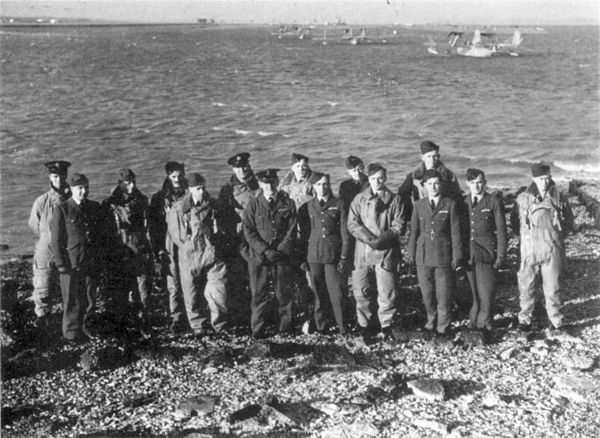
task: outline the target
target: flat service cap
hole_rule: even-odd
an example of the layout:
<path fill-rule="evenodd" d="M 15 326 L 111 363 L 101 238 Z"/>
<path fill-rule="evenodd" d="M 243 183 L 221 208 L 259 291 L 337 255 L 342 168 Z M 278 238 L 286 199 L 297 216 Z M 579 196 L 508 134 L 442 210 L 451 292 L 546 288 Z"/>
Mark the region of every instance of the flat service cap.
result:
<path fill-rule="evenodd" d="M 421 155 L 432 151 L 438 152 L 436 151 L 439 151 L 439 146 L 436 144 L 430 141 L 426 140 L 426 141 L 421 142 L 420 147 L 421 151 Z"/>
<path fill-rule="evenodd" d="M 532 165 L 531 169 L 533 177 L 537 177 L 545 175 L 549 175 L 551 174 L 549 165 L 542 163 L 537 163 Z"/>
<path fill-rule="evenodd" d="M 250 153 L 246 152 L 242 152 L 229 158 L 227 162 L 227 163 L 233 167 L 242 167 L 247 165 L 249 161 L 250 155 L 251 157 Z"/>
<path fill-rule="evenodd" d="M 269 182 L 273 180 L 278 179 L 277 172 L 281 169 L 271 168 L 256 173 L 256 176 L 259 182 Z"/>
<path fill-rule="evenodd" d="M 364 165 L 363 161 L 359 158 L 355 156 L 351 155 L 345 159 L 345 165 L 347 169 L 353 169 L 358 166 L 361 165 L 365 166 Z"/>
<path fill-rule="evenodd" d="M 48 168 L 49 175 L 50 174 L 58 174 L 63 175 L 67 174 L 68 169 L 71 165 L 71 163 L 67 161 L 58 160 L 56 161 L 50 161 L 43 164 Z"/>
<path fill-rule="evenodd" d="M 198 173 L 192 173 L 186 176 L 186 178 L 188 183 L 188 187 L 195 187 L 205 185 L 206 180 L 203 176 Z"/>
<path fill-rule="evenodd" d="M 87 186 L 89 185 L 89 181 L 87 177 L 83 174 L 78 173 L 74 173 L 71 177 L 69 181 L 69 185 L 72 187 L 79 186 Z"/>

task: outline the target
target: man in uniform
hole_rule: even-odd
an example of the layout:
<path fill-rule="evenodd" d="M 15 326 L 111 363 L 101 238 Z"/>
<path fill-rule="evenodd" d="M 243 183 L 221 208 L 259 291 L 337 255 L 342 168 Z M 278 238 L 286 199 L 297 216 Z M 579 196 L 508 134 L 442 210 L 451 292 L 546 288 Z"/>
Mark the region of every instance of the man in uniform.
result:
<path fill-rule="evenodd" d="M 462 192 L 456 177 L 444 164 L 440 159 L 439 145 L 427 140 L 420 143 L 421 157 L 421 163 L 411 172 L 407 176 L 405 180 L 398 190 L 399 194 L 407 208 L 406 212 L 407 218 L 411 217 L 412 210 L 415 202 L 420 199 L 426 198 L 427 194 L 424 185 L 423 175 L 426 170 L 433 169 L 439 173 L 441 178 L 441 187 L 442 195 L 458 201 L 462 201 Z"/>
<path fill-rule="evenodd" d="M 368 177 L 364 174 L 364 163 L 360 158 L 350 155 L 345 160 L 345 165 L 350 178 L 342 181 L 339 187 L 339 197 L 342 201 L 344 206 L 348 211 L 352 201 L 358 193 L 369 187 Z"/>
<path fill-rule="evenodd" d="M 255 196 L 259 188 L 257 179 L 249 163 L 250 153 L 242 152 L 229 158 L 227 162 L 232 168 L 233 173 L 229 181 L 221 189 L 219 195 L 219 201 L 224 210 L 225 220 L 224 224 L 227 238 L 228 249 L 226 259 L 228 274 L 229 278 L 228 285 L 229 306 L 232 318 L 239 317 L 246 319 L 247 315 L 247 310 L 250 306 L 249 280 L 247 263 L 248 255 L 248 245 L 244 237 L 242 224 L 243 212 L 246 207 Z"/>
<path fill-rule="evenodd" d="M 473 301 L 470 313 L 469 328 L 491 331 L 493 318 L 492 309 L 494 295 L 495 271 L 503 265 L 506 258 L 507 241 L 504 206 L 501 199 L 496 198 L 485 191 L 486 181 L 484 172 L 478 169 L 467 169 L 466 178 L 470 193 L 466 198 L 468 216 L 469 232 L 463 235 L 463 239 L 469 239 L 468 244 L 464 246 L 468 251 L 466 274 L 471 287 Z"/>
<path fill-rule="evenodd" d="M 448 335 L 451 321 L 451 312 L 453 285 L 453 271 L 461 265 L 462 257 L 462 246 L 459 219 L 456 202 L 448 197 L 442 195 L 442 176 L 436 169 L 428 169 L 423 174 L 423 182 L 428 196 L 415 203 L 411 220 L 411 226 L 408 247 L 408 263 L 412 266 L 416 265 L 418 279 L 427 315 L 425 330 L 430 331 L 437 330 L 438 335 Z"/>
<path fill-rule="evenodd" d="M 148 305 L 148 298 L 150 291 L 150 270 L 152 255 L 147 235 L 148 198 L 141 193 L 136 185 L 136 175 L 131 169 L 125 168 L 119 171 L 118 185 L 113 189 L 110 197 L 103 201 L 102 207 L 107 223 L 107 244 L 110 248 L 107 252 L 107 260 L 110 274 L 108 278 L 114 312 L 124 317 L 129 313 L 135 314 L 145 322 Z M 132 312 L 125 312 L 129 307 L 129 292 L 134 305 Z"/>
<path fill-rule="evenodd" d="M 332 309 L 340 334 L 345 336 L 346 332 L 343 303 L 344 299 L 340 282 L 340 278 L 347 279 L 346 275 L 340 276 L 345 273 L 346 262 L 348 258 L 347 210 L 343 208 L 342 201 L 331 194 L 330 181 L 329 175 L 317 172 L 313 172 L 310 178 L 316 196 L 301 207 L 298 213 L 298 220 L 302 245 L 306 250 L 306 259 L 308 263 L 308 271 L 315 287 L 314 291 L 315 301 L 314 315 L 316 330 L 322 334 L 326 331 L 328 324 L 328 308 Z"/>
<path fill-rule="evenodd" d="M 187 316 L 191 329 L 198 334 L 205 334 L 211 325 L 215 332 L 224 332 L 227 328 L 226 282 L 227 269 L 222 257 L 223 249 L 219 238 L 220 228 L 219 223 L 220 219 L 216 201 L 210 196 L 206 190 L 204 177 L 197 173 L 192 173 L 187 177 L 189 192 L 180 199 L 168 213 L 167 218 L 169 234 L 177 246 L 181 283 Z"/>
<path fill-rule="evenodd" d="M 53 211 L 56 206 L 69 198 L 71 194 L 68 184 L 66 183 L 68 167 L 72 164 L 66 161 L 51 161 L 44 164 L 47 168 L 49 173 L 50 189 L 36 199 L 33 205 L 28 223 L 30 227 L 39 238 L 35 247 L 33 263 L 33 299 L 35 306 L 36 319 L 34 323 L 39 329 L 47 327 L 50 302 L 50 289 L 57 279 L 57 272 L 54 265 L 51 247 L 51 241 L 50 224 L 52 220 Z"/>
<path fill-rule="evenodd" d="M 89 191 L 89 183 L 85 175 L 75 173 L 70 180 L 72 196 L 55 208 L 51 225 L 51 246 L 54 257 L 55 264 L 60 275 L 63 303 L 63 313 L 62 332 L 65 339 L 71 342 L 81 342 L 92 336 L 89 325 L 89 320 L 95 308 L 95 297 L 99 271 L 102 269 L 102 232 L 104 225 L 101 220 L 100 204 L 87 199 Z"/>
<path fill-rule="evenodd" d="M 351 204 L 348 219 L 348 230 L 356 239 L 354 262 L 355 269 L 352 274 L 352 278 L 359 332 L 363 335 L 370 335 L 376 324 L 373 317 L 374 309 L 378 306 L 377 313 L 383 337 L 389 339 L 393 336 L 392 325 L 397 309 L 397 294 L 396 277 L 401 259 L 400 237 L 403 227 L 404 208 L 400 198 L 386 187 L 387 171 L 381 164 L 373 163 L 368 166 L 369 189 L 364 190 L 355 197 Z"/>
<path fill-rule="evenodd" d="M 520 243 L 521 263 L 518 275 L 520 297 L 519 330 L 526 331 L 531 329 L 534 304 L 535 281 L 538 275 L 541 276 L 547 314 L 551 324 L 548 331 L 549 336 L 559 335 L 563 324 L 562 301 L 560 295 L 560 275 L 565 259 L 564 239 L 572 229 L 574 220 L 572 211 L 567 199 L 560 193 L 551 176 L 550 166 L 541 163 L 532 165 L 532 184 L 517 197 L 516 205 L 511 214 L 511 224 L 514 231 L 520 234 Z"/>
<path fill-rule="evenodd" d="M 304 155 L 296 153 L 292 153 L 291 162 L 292 162 L 290 170 L 282 178 L 279 186 L 279 190 L 286 192 L 294 202 L 297 210 L 305 203 L 313 197 L 312 188 L 309 181 L 310 176 L 312 172 L 308 164 L 309 158 Z"/>
<path fill-rule="evenodd" d="M 160 265 L 162 281 L 161 288 L 168 290 L 171 321 L 171 333 L 179 333 L 185 331 L 187 327 L 184 316 L 184 307 L 179 274 L 178 248 L 168 233 L 167 220 L 167 214 L 173 207 L 176 201 L 183 197 L 186 192 L 185 172 L 183 163 L 170 161 L 166 163 L 165 169 L 167 176 L 160 191 L 153 195 L 149 206 L 148 219 L 150 239 L 156 262 Z"/>
<path fill-rule="evenodd" d="M 260 190 L 256 197 L 252 199 L 244 211 L 243 218 L 244 233 L 249 245 L 248 265 L 252 295 L 251 310 L 252 310 L 251 323 L 253 337 L 258 339 L 266 337 L 265 326 L 265 313 L 269 304 L 268 283 L 268 276 L 271 275 L 275 290 L 275 294 L 279 304 L 279 332 L 286 332 L 291 330 L 292 308 L 292 294 L 288 284 L 289 266 L 289 261 L 297 230 L 297 218 L 295 205 L 287 193 L 277 189 L 279 181 L 277 175 L 278 169 L 268 169 L 256 174 L 259 184 Z"/>

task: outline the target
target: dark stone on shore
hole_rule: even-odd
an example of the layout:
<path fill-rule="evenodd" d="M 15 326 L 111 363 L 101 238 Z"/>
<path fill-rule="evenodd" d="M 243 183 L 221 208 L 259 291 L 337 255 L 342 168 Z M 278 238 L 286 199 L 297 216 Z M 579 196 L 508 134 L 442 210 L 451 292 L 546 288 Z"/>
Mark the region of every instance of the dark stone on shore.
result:
<path fill-rule="evenodd" d="M 459 333 L 459 339 L 466 345 L 470 347 L 478 347 L 486 345 L 488 343 L 485 335 L 483 332 L 476 330 L 465 330 Z"/>
<path fill-rule="evenodd" d="M 255 417 L 259 415 L 261 411 L 261 405 L 255 404 L 251 404 L 240 409 L 232 413 L 229 417 L 229 422 L 234 423 L 246 420 L 250 418 Z"/>
<path fill-rule="evenodd" d="M 294 403 L 279 403 L 264 405 L 261 412 L 265 416 L 273 418 L 277 421 L 289 425 L 296 425 L 307 428 L 313 420 L 318 418 L 324 416 L 324 413 L 312 407 L 308 404 L 303 402 L 298 402 Z"/>
<path fill-rule="evenodd" d="M 249 359 L 254 358 L 266 358 L 272 356 L 272 346 L 270 342 L 264 341 L 255 341 L 248 346 L 244 351 L 244 356 Z"/>
<path fill-rule="evenodd" d="M 314 363 L 319 366 L 338 365 L 355 366 L 357 363 L 353 355 L 343 346 L 331 345 L 324 346 L 322 345 L 318 345 L 314 347 L 313 355 Z"/>
<path fill-rule="evenodd" d="M 9 245 L 5 244 L 0 244 L 0 251 L 5 251 L 9 249 L 10 248 Z"/>
<path fill-rule="evenodd" d="M 124 364 L 126 358 L 124 352 L 120 349 L 116 347 L 106 347 L 98 350 L 88 349 L 82 353 L 79 362 L 81 368 L 85 371 L 92 371 L 115 368 Z"/>
<path fill-rule="evenodd" d="M 195 414 L 199 416 L 203 415 L 207 415 L 213 412 L 216 402 L 216 398 L 212 396 L 199 395 L 188 398 L 179 403 L 176 410 L 190 415 L 187 416 L 191 416 Z"/>
<path fill-rule="evenodd" d="M 123 405 L 126 407 L 132 407 L 134 408 L 149 404 L 157 400 L 159 396 L 154 392 L 149 393 L 138 394 L 126 395 L 123 396 Z"/>

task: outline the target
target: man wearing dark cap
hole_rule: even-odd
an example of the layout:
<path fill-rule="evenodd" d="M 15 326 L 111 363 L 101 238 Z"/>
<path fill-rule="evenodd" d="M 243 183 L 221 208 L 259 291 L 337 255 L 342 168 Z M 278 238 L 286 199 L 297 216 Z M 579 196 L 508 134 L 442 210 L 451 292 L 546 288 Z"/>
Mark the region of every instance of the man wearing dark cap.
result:
<path fill-rule="evenodd" d="M 315 197 L 303 205 L 298 212 L 298 218 L 301 245 L 304 249 L 309 268 L 308 272 L 312 279 L 315 299 L 314 314 L 316 330 L 322 334 L 326 331 L 328 324 L 328 311 L 331 307 L 340 335 L 346 334 L 346 330 L 344 314 L 344 297 L 339 278 L 347 279 L 347 275 L 338 276 L 345 273 L 346 261 L 349 255 L 348 248 L 347 212 L 342 205 L 342 201 L 331 194 L 330 181 L 329 175 L 314 171 L 309 179 L 315 192 Z"/>
<path fill-rule="evenodd" d="M 511 213 L 511 224 L 514 232 L 520 235 L 520 245 L 521 263 L 518 275 L 518 282 L 520 294 L 519 330 L 528 332 L 531 328 L 535 297 L 535 280 L 541 274 L 547 314 L 551 324 L 548 330 L 548 337 L 559 335 L 563 324 L 562 302 L 560 294 L 560 273 L 566 260 L 564 243 L 564 239 L 572 230 L 574 221 L 572 211 L 567 199 L 558 189 L 551 176 L 550 166 L 541 163 L 532 165 L 532 184 L 517 197 L 516 204 Z"/>
<path fill-rule="evenodd" d="M 279 332 L 286 332 L 291 330 L 292 308 L 292 293 L 288 284 L 289 261 L 296 236 L 297 224 L 296 208 L 294 203 L 286 192 L 277 189 L 279 181 L 277 175 L 278 169 L 268 169 L 256 174 L 259 184 L 260 190 L 256 197 L 250 201 L 243 213 L 244 234 L 249 245 L 248 265 L 252 295 L 251 310 L 252 310 L 251 325 L 254 338 L 262 338 L 266 337 L 265 324 L 265 314 L 269 305 L 268 280 L 269 274 L 272 279 L 277 300 L 279 304 L 278 311 L 280 319 L 279 324 Z"/>
<path fill-rule="evenodd" d="M 227 162 L 232 168 L 233 173 L 228 183 L 222 186 L 219 195 L 219 201 L 224 211 L 227 248 L 227 254 L 226 259 L 228 274 L 231 280 L 228 284 L 228 294 L 231 305 L 231 317 L 239 316 L 246 319 L 249 306 L 249 283 L 247 263 L 248 253 L 248 245 L 243 235 L 242 220 L 243 212 L 250 200 L 254 198 L 259 188 L 257 179 L 249 163 L 250 153 L 242 152 L 229 158 Z"/>
<path fill-rule="evenodd" d="M 99 272 L 103 268 L 102 242 L 103 224 L 99 203 L 87 199 L 89 191 L 89 183 L 87 177 L 82 174 L 74 173 L 69 181 L 72 197 L 55 207 L 51 224 L 51 246 L 56 266 L 60 275 L 63 303 L 63 315 L 62 332 L 65 339 L 71 342 L 82 342 L 91 337 L 89 321 L 95 307 L 95 296 Z"/>
<path fill-rule="evenodd" d="M 212 328 L 217 333 L 227 330 L 226 278 L 227 269 L 222 257 L 222 249 L 219 237 L 221 219 L 216 200 L 212 198 L 206 190 L 204 177 L 197 173 L 190 173 L 187 178 L 189 192 L 181 198 L 167 214 L 168 230 L 178 250 L 178 254 L 181 283 L 187 316 L 191 329 L 195 332 L 202 335 Z"/>
<path fill-rule="evenodd" d="M 469 328 L 483 330 L 489 332 L 492 328 L 493 316 L 492 309 L 495 281 L 495 271 L 503 265 L 506 257 L 507 241 L 506 234 L 505 213 L 502 200 L 495 197 L 485 191 L 486 181 L 484 171 L 477 169 L 467 169 L 466 174 L 467 185 L 470 191 L 465 200 L 468 218 L 467 222 L 469 226 L 462 238 L 468 241 L 464 248 L 468 251 L 465 258 L 467 262 L 465 270 L 472 291 L 473 301 L 470 313 Z"/>
<path fill-rule="evenodd" d="M 51 161 L 44 164 L 48 169 L 50 184 L 50 189 L 35 200 L 29 218 L 29 226 L 38 237 L 34 252 L 33 267 L 33 299 L 35 306 L 35 313 L 37 317 L 34 324 L 39 328 L 45 328 L 48 323 L 48 317 L 50 302 L 50 289 L 57 279 L 57 275 L 50 246 L 51 242 L 50 224 L 52 220 L 53 211 L 56 206 L 70 197 L 71 193 L 66 180 L 70 163 L 66 161 Z"/>
<path fill-rule="evenodd" d="M 462 192 L 456 177 L 444 164 L 440 159 L 439 145 L 427 140 L 420 143 L 421 157 L 421 163 L 411 172 L 407 176 L 405 180 L 397 192 L 401 197 L 407 208 L 407 219 L 411 215 L 414 204 L 417 200 L 427 197 L 426 191 L 424 187 L 423 175 L 426 170 L 433 169 L 437 170 L 441 177 L 441 188 L 443 196 L 449 197 L 460 203 L 462 199 Z"/>
<path fill-rule="evenodd" d="M 126 317 L 130 314 L 134 314 L 145 322 L 147 313 L 148 299 L 150 288 L 149 282 L 152 259 L 152 253 L 147 236 L 148 198 L 139 191 L 136 185 L 136 176 L 131 169 L 125 168 L 120 170 L 117 186 L 113 190 L 110 197 L 103 201 L 102 208 L 107 223 L 106 237 L 107 253 L 108 277 L 114 316 Z M 130 292 L 134 307 L 128 313 Z"/>
<path fill-rule="evenodd" d="M 351 203 L 348 218 L 348 230 L 356 239 L 354 262 L 355 269 L 352 274 L 352 278 L 359 332 L 363 335 L 369 335 L 377 325 L 372 311 L 377 307 L 377 315 L 384 339 L 392 339 L 392 326 L 397 309 L 397 288 L 396 276 L 401 259 L 400 237 L 404 226 L 404 207 L 399 197 L 386 188 L 387 171 L 381 164 L 373 163 L 368 166 L 369 188 L 359 193 Z"/>
<path fill-rule="evenodd" d="M 369 186 L 368 179 L 364 172 L 364 163 L 360 158 L 350 155 L 345 160 L 345 165 L 350 178 L 343 181 L 342 182 L 339 187 L 339 197 L 342 201 L 344 206 L 348 209 L 355 196 Z"/>
<path fill-rule="evenodd" d="M 169 302 L 171 321 L 171 333 L 179 333 L 187 329 L 184 313 L 184 307 L 180 281 L 178 255 L 178 249 L 168 232 L 167 221 L 167 215 L 175 203 L 186 194 L 186 185 L 184 167 L 183 163 L 171 161 L 166 163 L 165 169 L 167 176 L 160 191 L 154 194 L 151 199 L 148 215 L 148 222 L 151 246 L 157 263 L 160 267 L 162 282 L 162 289 L 167 289 L 169 294 Z"/>
<path fill-rule="evenodd" d="M 436 169 L 428 169 L 423 174 L 423 182 L 428 196 L 416 202 L 412 213 L 410 234 L 408 244 L 408 263 L 412 266 L 416 265 L 418 279 L 427 316 L 425 330 L 432 332 L 436 331 L 438 335 L 448 335 L 452 316 L 451 312 L 453 284 L 453 271 L 461 266 L 463 256 L 462 251 L 461 233 L 456 202 L 442 194 L 442 176 Z"/>
<path fill-rule="evenodd" d="M 307 156 L 296 153 L 292 153 L 291 160 L 291 168 L 283 177 L 280 182 L 279 189 L 289 194 L 290 198 L 294 201 L 297 210 L 306 202 L 312 198 L 313 196 L 312 188 L 309 182 L 311 171 L 308 163 L 309 159 Z"/>

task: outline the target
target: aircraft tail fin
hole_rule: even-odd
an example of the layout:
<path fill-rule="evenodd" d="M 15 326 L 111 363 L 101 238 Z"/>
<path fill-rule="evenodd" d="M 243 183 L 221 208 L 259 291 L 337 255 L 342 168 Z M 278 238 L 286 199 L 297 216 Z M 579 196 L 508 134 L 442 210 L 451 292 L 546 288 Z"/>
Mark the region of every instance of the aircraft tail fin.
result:
<path fill-rule="evenodd" d="M 523 41 L 523 37 L 520 31 L 519 30 L 515 30 L 511 38 L 506 41 L 506 44 L 510 44 L 513 48 L 517 48 L 522 42 Z"/>
<path fill-rule="evenodd" d="M 475 29 L 473 35 L 471 42 L 471 43 L 473 46 L 482 45 L 481 33 L 479 29 Z"/>
<path fill-rule="evenodd" d="M 436 43 L 432 35 L 431 34 L 427 34 L 427 42 L 424 44 L 430 47 L 435 47 L 436 45 Z"/>

